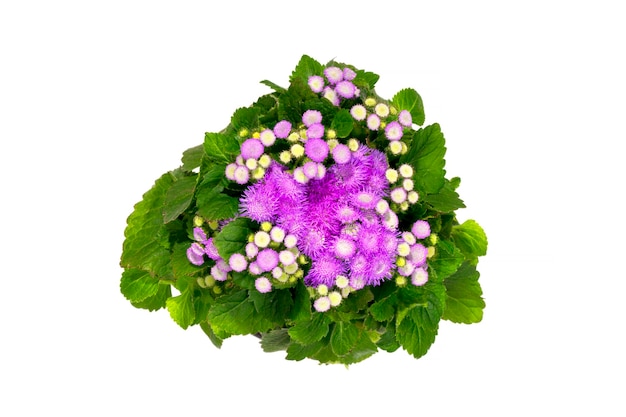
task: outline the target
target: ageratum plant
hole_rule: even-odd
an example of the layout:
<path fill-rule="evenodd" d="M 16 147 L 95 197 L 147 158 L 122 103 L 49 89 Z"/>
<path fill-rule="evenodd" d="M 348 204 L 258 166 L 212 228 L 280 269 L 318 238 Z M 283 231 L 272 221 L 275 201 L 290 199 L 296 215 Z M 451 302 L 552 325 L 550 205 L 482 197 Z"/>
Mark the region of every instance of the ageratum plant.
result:
<path fill-rule="evenodd" d="M 482 228 L 472 219 L 459 224 L 454 211 L 465 206 L 456 191 L 461 180 L 445 178 L 445 140 L 438 123 L 422 127 L 425 117 L 421 96 L 411 88 L 403 89 L 387 101 L 373 90 L 379 76 L 336 61 L 324 66 L 304 55 L 291 75 L 287 89 L 265 80 L 261 82 L 274 90 L 248 107 L 236 110 L 225 130 L 205 135 L 204 143 L 183 153 L 181 166 L 162 175 L 134 208 L 128 219 L 121 259 L 121 292 L 136 307 L 154 311 L 164 307 L 182 329 L 198 324 L 217 348 L 231 335 L 256 335 L 264 352 L 285 351 L 287 360 L 310 358 L 323 363 L 354 364 L 381 350 L 392 352 L 401 347 L 416 358 L 423 356 L 434 342 L 441 318 L 458 323 L 476 323 L 482 319 L 484 303 L 476 269 L 479 257 L 486 254 L 487 240 Z"/>

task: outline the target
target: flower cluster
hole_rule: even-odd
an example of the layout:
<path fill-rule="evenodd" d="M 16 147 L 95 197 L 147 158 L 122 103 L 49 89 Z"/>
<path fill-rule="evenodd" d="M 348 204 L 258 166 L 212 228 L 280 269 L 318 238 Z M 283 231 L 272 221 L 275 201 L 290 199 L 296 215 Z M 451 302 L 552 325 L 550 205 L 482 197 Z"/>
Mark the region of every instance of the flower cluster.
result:
<path fill-rule="evenodd" d="M 303 276 L 305 285 L 314 288 L 315 308 L 320 312 L 337 305 L 351 292 L 369 286 L 376 286 L 396 276 L 399 284 L 409 276 L 413 285 L 421 286 L 429 280 L 426 264 L 428 249 L 417 241 L 431 234 L 424 232 L 427 222 L 420 220 L 411 231 L 400 231 L 397 211 L 405 211 L 420 198 L 414 188 L 412 167 L 408 163 L 392 169 L 385 153 L 351 138 L 341 141 L 325 124 L 321 111 L 310 109 L 301 114 L 301 125 L 295 127 L 288 120 L 279 120 L 272 129 L 266 128 L 253 133 L 241 143 L 239 155 L 226 167 L 225 177 L 241 185 L 247 185 L 240 198 L 240 215 L 261 224 L 260 230 L 251 237 L 244 253 L 234 253 L 227 262 L 221 259 L 209 240 L 205 241 L 201 231 L 195 232 L 199 236 L 188 250 L 189 260 L 196 265 L 202 264 L 202 252 L 217 263 L 210 271 L 215 280 L 225 280 L 228 271 L 247 272 L 257 277 L 254 285 L 260 293 L 270 292 L 273 286 L 293 282 Z M 411 127 L 411 115 L 405 110 L 398 112 L 386 104 L 365 100 L 365 106 L 359 104 L 352 106 L 350 112 L 355 121 L 365 123 L 368 129 L 375 130 L 384 127 L 385 136 L 392 145 L 403 137 L 403 129 Z M 338 106 L 343 99 L 353 99 L 359 92 L 352 82 L 356 73 L 348 68 L 341 69 L 335 66 L 324 69 L 325 79 L 320 76 L 311 76 L 308 83 L 312 90 Z M 298 265 L 298 260 L 307 265 L 306 274 Z M 393 112 L 398 120 L 387 121 Z M 373 112 L 369 114 L 366 106 L 372 107 Z M 240 135 L 249 133 L 246 129 Z"/>
<path fill-rule="evenodd" d="M 161 176 L 128 216 L 122 255 L 121 293 L 136 307 L 150 310 L 167 309 L 172 319 L 184 329 L 198 324 L 216 346 L 233 335 L 256 335 L 264 351 L 286 350 L 288 360 L 314 359 L 322 363 L 352 364 L 366 359 L 380 349 L 392 352 L 400 347 L 416 358 L 424 356 L 436 338 L 440 320 L 469 324 L 481 321 L 485 304 L 478 281 L 477 258 L 486 254 L 487 238 L 481 227 L 472 219 L 459 224 L 454 211 L 466 207 L 456 191 L 461 179 L 445 177 L 445 140 L 439 124 L 426 125 L 421 96 L 412 88 L 401 89 L 388 101 L 374 91 L 379 75 L 334 62 L 325 66 L 305 54 L 290 75 L 288 89 L 268 81 L 262 82 L 274 90 L 250 105 L 236 110 L 227 126 L 218 133 L 207 133 L 202 145 L 185 150 L 180 167 Z"/>

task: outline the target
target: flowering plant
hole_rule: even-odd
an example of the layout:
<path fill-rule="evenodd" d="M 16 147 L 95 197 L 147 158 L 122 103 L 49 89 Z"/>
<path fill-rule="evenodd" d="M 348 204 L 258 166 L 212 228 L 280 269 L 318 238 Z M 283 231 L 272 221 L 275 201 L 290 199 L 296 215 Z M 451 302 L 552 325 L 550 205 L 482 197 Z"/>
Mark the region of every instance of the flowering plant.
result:
<path fill-rule="evenodd" d="M 323 363 L 355 364 L 381 349 L 392 352 L 401 347 L 417 358 L 425 354 L 434 341 L 441 318 L 460 323 L 480 322 L 484 306 L 476 268 L 479 256 L 486 255 L 487 239 L 481 227 L 472 219 L 459 224 L 454 211 L 465 206 L 456 191 L 460 178 L 446 179 L 444 167 L 445 140 L 438 124 L 421 127 L 425 120 L 421 96 L 413 89 L 402 89 L 389 101 L 378 96 L 373 88 L 380 76 L 334 61 L 325 66 L 305 55 L 292 72 L 288 89 L 263 80 L 273 91 L 249 106 L 235 111 L 228 126 L 220 133 L 207 133 L 203 144 L 183 152 L 182 166 L 161 176 L 135 207 L 128 219 L 122 256 L 121 292 L 136 307 L 153 311 L 165 307 L 175 322 L 184 328 L 198 324 L 218 348 L 231 335 L 253 334 L 260 338 L 264 352 L 285 350 L 287 360 L 311 358 Z"/>

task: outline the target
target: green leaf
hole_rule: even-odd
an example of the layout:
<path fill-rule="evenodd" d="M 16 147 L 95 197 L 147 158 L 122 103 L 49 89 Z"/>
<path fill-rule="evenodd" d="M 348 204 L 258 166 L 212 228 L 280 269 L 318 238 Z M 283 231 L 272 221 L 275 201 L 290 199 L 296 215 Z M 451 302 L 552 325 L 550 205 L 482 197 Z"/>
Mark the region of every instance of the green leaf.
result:
<path fill-rule="evenodd" d="M 458 209 L 466 207 L 461 199 L 450 183 L 447 180 L 444 185 L 437 194 L 428 194 L 421 196 L 421 200 L 429 205 L 433 209 L 440 212 L 453 212 Z"/>
<path fill-rule="evenodd" d="M 223 259 L 228 260 L 233 253 L 243 253 L 245 247 L 248 242 L 248 237 L 252 231 L 251 229 L 252 221 L 246 218 L 239 217 L 222 228 L 221 232 L 216 235 L 214 239 L 214 243 L 217 249 L 219 254 Z"/>
<path fill-rule="evenodd" d="M 379 75 L 372 72 L 368 72 L 363 70 L 356 70 L 356 76 L 353 82 L 357 87 L 364 88 L 370 90 L 372 90 L 380 77 Z"/>
<path fill-rule="evenodd" d="M 265 332 L 273 327 L 273 323 L 262 315 L 257 314 L 254 305 L 248 298 L 248 290 L 243 289 L 216 299 L 209 311 L 208 320 L 215 332 L 218 329 L 233 334 L 252 334 L 261 332 Z"/>
<path fill-rule="evenodd" d="M 397 350 L 400 346 L 396 338 L 395 330 L 394 326 L 390 325 L 386 327 L 385 332 L 381 336 L 376 345 L 380 348 L 388 352 L 393 352 Z"/>
<path fill-rule="evenodd" d="M 438 299 L 433 293 L 426 293 L 426 302 L 422 304 L 417 304 L 409 307 L 404 314 L 396 319 L 396 337 L 401 346 L 410 354 L 417 358 L 426 354 L 430 347 L 434 342 L 438 329 L 438 324 L 442 314 Z"/>
<path fill-rule="evenodd" d="M 485 233 L 481 226 L 474 220 L 468 220 L 463 223 L 464 224 L 453 226 L 451 234 L 456 246 L 469 258 L 474 258 L 486 255 L 487 249 L 487 238 Z"/>
<path fill-rule="evenodd" d="M 398 300 L 395 293 L 389 296 L 382 299 L 374 303 L 370 307 L 370 312 L 374 319 L 381 322 L 387 321 L 392 319 L 395 313 Z"/>
<path fill-rule="evenodd" d="M 293 342 L 288 346 L 286 360 L 292 360 L 299 361 L 305 359 L 305 358 L 314 356 L 316 354 L 325 346 L 324 341 L 320 340 L 310 344 L 305 345 L 298 343 Z"/>
<path fill-rule="evenodd" d="M 203 147 L 207 158 L 211 161 L 220 164 L 228 164 L 234 161 L 240 150 L 240 144 L 236 139 L 220 133 L 206 133 Z"/>
<path fill-rule="evenodd" d="M 272 330 L 262 335 L 261 346 L 264 352 L 273 352 L 282 351 L 287 349 L 291 341 L 287 329 L 279 329 L 275 330 Z"/>
<path fill-rule="evenodd" d="M 319 62 L 307 55 L 303 55 L 300 60 L 290 77 L 290 82 L 293 83 L 296 79 L 300 79 L 307 82 L 309 77 L 313 75 L 323 75 L 323 66 Z"/>
<path fill-rule="evenodd" d="M 220 185 L 212 189 L 203 189 L 197 193 L 197 213 L 207 220 L 221 220 L 233 218 L 239 212 L 239 200 L 236 198 L 222 193 L 223 188 Z"/>
<path fill-rule="evenodd" d="M 260 83 L 265 85 L 271 88 L 278 93 L 282 93 L 286 92 L 286 89 L 268 80 L 262 80 Z"/>
<path fill-rule="evenodd" d="M 171 289 L 170 285 L 160 284 L 156 294 L 141 301 L 137 302 L 132 302 L 132 305 L 137 308 L 146 309 L 150 311 L 155 311 L 160 309 L 166 306 L 166 302 L 171 296 Z"/>
<path fill-rule="evenodd" d="M 251 289 L 248 296 L 251 301 L 252 301 L 259 316 L 262 316 L 278 326 L 284 325 L 285 316 L 291 309 L 293 305 L 293 300 L 291 297 L 291 292 L 287 289 L 280 290 L 276 289 L 268 293 L 260 293 L 255 289 Z"/>
<path fill-rule="evenodd" d="M 163 210 L 163 222 L 168 223 L 174 220 L 188 208 L 191 202 L 193 197 L 198 176 L 196 175 L 189 175 L 191 176 L 186 176 L 174 182 L 167 191 L 165 198 Z"/>
<path fill-rule="evenodd" d="M 366 331 L 360 331 L 358 339 L 355 346 L 346 355 L 341 358 L 341 362 L 347 365 L 356 363 L 361 361 L 371 356 L 376 353 L 378 349 L 376 344 L 370 339 Z"/>
<path fill-rule="evenodd" d="M 467 262 L 461 266 L 457 272 L 444 280 L 447 296 L 446 307 L 443 318 L 456 323 L 476 323 L 482 320 L 485 303 L 482 297 L 482 290 L 478 281 L 479 277 L 479 273 L 474 266 Z"/>
<path fill-rule="evenodd" d="M 169 298 L 166 302 L 166 306 L 173 320 L 184 329 L 188 328 L 192 324 L 194 323 L 195 317 L 195 312 L 193 299 L 192 295 L 193 291 L 191 288 L 183 292 L 178 296 Z"/>
<path fill-rule="evenodd" d="M 289 334 L 293 340 L 301 344 L 307 345 L 318 341 L 328 334 L 330 322 L 326 315 L 319 313 L 312 314 L 312 319 L 308 321 L 299 322 L 289 329 Z"/>
<path fill-rule="evenodd" d="M 421 96 L 413 88 L 407 88 L 399 91 L 392 99 L 392 103 L 399 111 L 406 110 L 411 114 L 413 123 L 421 126 L 425 120 L 424 108 Z"/>
<path fill-rule="evenodd" d="M 185 171 L 190 172 L 194 169 L 200 167 L 202 159 L 204 155 L 204 150 L 203 145 L 199 145 L 194 147 L 190 148 L 183 152 L 183 155 L 181 160 L 182 164 L 182 169 Z"/>
<path fill-rule="evenodd" d="M 171 255 L 171 265 L 175 280 L 176 279 L 194 275 L 205 268 L 205 267 L 193 265 L 188 259 L 186 253 L 191 244 L 189 241 L 184 243 L 180 242 L 174 245 Z"/>
<path fill-rule="evenodd" d="M 464 259 L 462 252 L 451 242 L 443 239 L 442 239 L 437 243 L 435 255 L 428 263 L 431 268 L 435 270 L 439 282 L 457 271 Z"/>
<path fill-rule="evenodd" d="M 218 348 L 221 348 L 223 341 L 224 340 L 216 335 L 208 322 L 205 321 L 200 323 L 200 327 L 209 338 L 214 345 Z"/>
<path fill-rule="evenodd" d="M 156 181 L 153 187 L 143 195 L 143 200 L 136 204 L 134 210 L 128 218 L 120 264 L 124 269 L 133 268 L 148 271 L 159 277 L 166 277 L 172 274 L 169 265 L 169 233 L 163 222 L 162 209 L 167 191 L 173 183 L 173 176 L 168 172 Z"/>
<path fill-rule="evenodd" d="M 278 118 L 281 119 L 287 120 L 295 124 L 301 123 L 302 114 L 309 108 L 314 108 L 315 106 L 311 102 L 321 102 L 326 99 L 321 100 L 315 93 L 313 93 L 306 83 L 306 81 L 299 78 L 296 78 L 290 85 L 286 93 L 282 94 L 279 99 L 278 114 Z"/>
<path fill-rule="evenodd" d="M 122 274 L 120 285 L 120 289 L 123 295 L 131 302 L 139 302 L 156 295 L 159 288 L 159 282 L 158 278 L 151 276 L 148 272 L 136 269 L 127 269 Z"/>
<path fill-rule="evenodd" d="M 416 189 L 423 194 L 434 194 L 439 192 L 445 183 L 445 169 L 444 171 L 445 162 L 444 158 L 446 150 L 444 137 L 438 124 L 434 124 L 421 129 L 415 132 L 415 133 L 408 152 L 400 158 L 400 163 L 406 163 L 411 165 L 414 169 L 414 175 L 413 177 Z"/>
<path fill-rule="evenodd" d="M 330 344 L 333 351 L 337 356 L 342 356 L 346 354 L 355 346 L 359 336 L 359 331 L 355 325 L 350 322 L 339 321 L 334 324 L 330 339 Z"/>
<path fill-rule="evenodd" d="M 345 138 L 349 136 L 352 131 L 354 125 L 354 121 L 348 109 L 342 109 L 337 112 L 332 121 L 331 128 L 335 130 L 338 137 L 341 138 Z"/>
<path fill-rule="evenodd" d="M 231 118 L 231 125 L 235 132 L 239 132 L 240 130 L 245 128 L 251 130 L 257 128 L 259 124 L 259 109 L 255 107 L 244 107 L 236 110 Z"/>
<path fill-rule="evenodd" d="M 301 280 L 299 280 L 295 287 L 291 290 L 294 292 L 293 297 L 294 302 L 293 307 L 291 311 L 288 316 L 288 318 L 295 322 L 306 321 L 310 320 L 311 316 L 311 299 L 307 288 Z"/>

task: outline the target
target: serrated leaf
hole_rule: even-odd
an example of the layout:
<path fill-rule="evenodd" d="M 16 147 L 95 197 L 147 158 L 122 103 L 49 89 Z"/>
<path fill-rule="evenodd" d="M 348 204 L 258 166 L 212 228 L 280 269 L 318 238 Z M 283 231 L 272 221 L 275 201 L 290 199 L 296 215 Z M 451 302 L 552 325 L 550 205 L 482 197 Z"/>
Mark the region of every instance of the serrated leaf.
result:
<path fill-rule="evenodd" d="M 172 250 L 170 262 L 174 276 L 174 278 L 179 278 L 193 275 L 204 269 L 202 266 L 197 266 L 191 263 L 187 257 L 187 250 L 190 246 L 192 242 L 186 242 L 184 243 L 180 242 L 175 244 Z"/>
<path fill-rule="evenodd" d="M 323 66 L 319 62 L 307 55 L 303 55 L 300 60 L 290 77 L 290 82 L 293 83 L 296 79 L 300 79 L 307 82 L 309 77 L 313 75 L 323 75 Z"/>
<path fill-rule="evenodd" d="M 185 171 L 190 172 L 196 168 L 200 167 L 202 159 L 204 155 L 204 150 L 203 145 L 199 145 L 194 147 L 190 148 L 183 152 L 182 159 L 181 158 L 182 165 L 182 169 Z"/>
<path fill-rule="evenodd" d="M 356 363 L 362 361 L 376 353 L 378 349 L 376 344 L 370 339 L 366 331 L 362 331 L 359 333 L 359 337 L 354 347 L 344 356 L 340 358 L 342 364 L 348 365 Z"/>
<path fill-rule="evenodd" d="M 410 164 L 414 170 L 413 178 L 416 189 L 423 194 L 434 194 L 439 192 L 445 183 L 444 158 L 446 150 L 444 137 L 438 124 L 432 124 L 415 132 L 408 152 L 400 158 L 400 162 Z"/>
<path fill-rule="evenodd" d="M 273 327 L 273 323 L 263 316 L 257 314 L 253 304 L 248 297 L 248 290 L 243 289 L 223 296 L 215 300 L 209 311 L 208 320 L 214 329 L 218 328 L 231 334 L 252 334 L 261 332 L 265 332 Z"/>
<path fill-rule="evenodd" d="M 461 251 L 450 241 L 442 239 L 437 243 L 435 255 L 428 263 L 430 267 L 436 271 L 436 277 L 440 282 L 447 277 L 456 272 L 459 267 L 463 263 L 464 257 Z"/>
<path fill-rule="evenodd" d="M 180 326 L 184 329 L 186 329 L 195 322 L 195 312 L 193 298 L 193 291 L 189 289 L 177 296 L 169 298 L 166 302 L 166 306 L 172 319 Z"/>
<path fill-rule="evenodd" d="M 374 319 L 380 322 L 388 321 L 392 319 L 395 313 L 397 304 L 397 298 L 396 294 L 391 294 L 391 295 L 380 300 L 374 303 L 370 307 L 370 312 Z"/>
<path fill-rule="evenodd" d="M 289 329 L 289 334 L 291 338 L 301 344 L 307 345 L 318 341 L 328 334 L 330 322 L 324 314 L 319 313 L 315 313 L 310 320 L 296 323 L 294 326 Z"/>
<path fill-rule="evenodd" d="M 203 145 L 204 150 L 207 159 L 213 162 L 226 165 L 234 161 L 240 150 L 240 143 L 234 138 L 221 133 L 206 133 Z"/>
<path fill-rule="evenodd" d="M 482 297 L 482 290 L 478 281 L 480 275 L 474 266 L 466 262 L 461 266 L 457 272 L 444 280 L 447 296 L 446 303 L 446 307 L 443 318 L 456 323 L 464 323 L 468 324 L 480 322 L 482 320 L 485 303 Z"/>
<path fill-rule="evenodd" d="M 300 279 L 295 287 L 291 290 L 293 293 L 293 298 L 294 302 L 293 307 L 291 311 L 288 316 L 291 320 L 295 322 L 306 321 L 310 320 L 311 314 L 311 299 L 307 288 Z"/>
<path fill-rule="evenodd" d="M 218 348 L 221 348 L 223 341 L 223 339 L 217 336 L 211 327 L 209 323 L 205 321 L 200 323 L 200 327 L 209 338 L 212 343 Z"/>
<path fill-rule="evenodd" d="M 312 357 L 322 349 L 325 345 L 323 341 L 319 339 L 319 341 L 309 344 L 304 345 L 302 344 L 293 342 L 288 346 L 286 360 L 292 360 L 299 361 L 307 358 Z"/>
<path fill-rule="evenodd" d="M 205 219 L 210 221 L 213 220 L 223 220 L 233 218 L 239 211 L 239 200 L 236 198 L 223 193 L 223 189 L 220 185 L 212 189 L 203 189 L 197 192 L 197 213 Z"/>
<path fill-rule="evenodd" d="M 425 305 L 419 304 L 409 308 L 401 321 L 396 321 L 396 339 L 407 352 L 417 358 L 426 354 L 430 347 L 434 342 L 438 329 L 438 325 L 442 314 L 438 299 L 435 294 L 426 293 L 426 301 Z"/>
<path fill-rule="evenodd" d="M 242 129 L 246 129 L 251 130 L 257 128 L 259 124 L 259 109 L 255 107 L 244 107 L 236 110 L 231 118 L 231 125 L 234 132 L 238 132 Z"/>
<path fill-rule="evenodd" d="M 275 352 L 280 351 L 287 350 L 291 341 L 287 329 L 279 329 L 275 330 L 272 330 L 267 333 L 264 333 L 260 342 L 262 348 L 264 352 Z"/>
<path fill-rule="evenodd" d="M 425 116 L 423 102 L 421 97 L 413 88 L 407 88 L 399 91 L 392 99 L 392 103 L 399 111 L 406 110 L 411 114 L 413 123 L 421 126 L 425 120 Z"/>
<path fill-rule="evenodd" d="M 286 89 L 268 80 L 262 80 L 260 83 L 265 85 L 271 88 L 278 93 L 282 93 L 286 92 Z"/>
<path fill-rule="evenodd" d="M 447 181 L 437 194 L 428 194 L 421 196 L 421 200 L 429 205 L 434 210 L 441 212 L 453 212 L 458 209 L 466 207 L 464 203 L 460 198 L 458 193 L 454 189 L 452 184 Z"/>
<path fill-rule="evenodd" d="M 171 298 L 171 289 L 170 285 L 160 284 L 156 294 L 141 301 L 131 303 L 134 307 L 144 309 L 151 311 L 155 311 L 165 307 L 167 299 Z"/>
<path fill-rule="evenodd" d="M 372 72 L 368 72 L 363 70 L 356 70 L 356 76 L 353 82 L 357 87 L 364 88 L 370 90 L 372 90 L 380 77 L 379 75 Z"/>
<path fill-rule="evenodd" d="M 396 338 L 395 327 L 390 325 L 386 327 L 385 331 L 380 338 L 376 344 L 379 348 L 384 350 L 388 352 L 393 352 L 397 350 L 400 346 Z"/>
<path fill-rule="evenodd" d="M 160 277 L 165 277 L 171 274 L 169 266 L 169 233 L 163 222 L 162 209 L 167 191 L 173 182 L 173 177 L 170 173 L 166 173 L 156 181 L 153 187 L 145 193 L 142 200 L 134 206 L 134 210 L 128 218 L 120 264 L 124 268 L 133 268 L 148 271 Z"/>
<path fill-rule="evenodd" d="M 354 121 L 348 109 L 340 109 L 335 115 L 332 121 L 331 128 L 336 131 L 337 137 L 341 138 L 345 138 L 349 136 L 352 131 L 354 125 Z"/>
<path fill-rule="evenodd" d="M 258 315 L 263 317 L 277 326 L 281 326 L 284 325 L 285 316 L 291 309 L 293 305 L 293 300 L 290 291 L 287 289 L 280 290 L 276 289 L 268 293 L 260 293 L 255 289 L 249 290 L 249 299 L 253 302 L 256 311 Z"/>
<path fill-rule="evenodd" d="M 159 288 L 159 279 L 150 275 L 148 272 L 136 269 L 127 269 L 122 273 L 122 277 L 120 283 L 120 289 L 123 295 L 131 302 L 139 302 L 156 295 Z"/>
<path fill-rule="evenodd" d="M 475 221 L 470 219 L 459 225 L 453 226 L 451 234 L 456 246 L 469 258 L 474 258 L 486 255 L 488 243 L 486 235 L 481 226 Z"/>
<path fill-rule="evenodd" d="M 245 247 L 248 242 L 248 237 L 252 231 L 251 229 L 252 221 L 246 218 L 240 217 L 229 223 L 216 235 L 213 241 L 217 249 L 219 254 L 223 259 L 228 260 L 233 253 L 243 253 Z"/>
<path fill-rule="evenodd" d="M 342 356 L 346 354 L 355 346 L 359 336 L 359 331 L 355 325 L 350 322 L 341 321 L 334 323 L 330 338 L 330 344 L 333 351 L 337 356 Z"/>
<path fill-rule="evenodd" d="M 190 175 L 177 180 L 171 185 L 166 194 L 162 214 L 163 212 L 163 222 L 168 223 L 174 220 L 187 209 L 192 201 L 198 176 L 196 175 Z"/>

